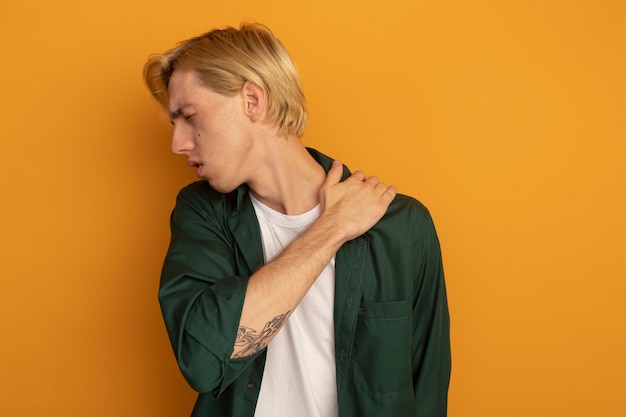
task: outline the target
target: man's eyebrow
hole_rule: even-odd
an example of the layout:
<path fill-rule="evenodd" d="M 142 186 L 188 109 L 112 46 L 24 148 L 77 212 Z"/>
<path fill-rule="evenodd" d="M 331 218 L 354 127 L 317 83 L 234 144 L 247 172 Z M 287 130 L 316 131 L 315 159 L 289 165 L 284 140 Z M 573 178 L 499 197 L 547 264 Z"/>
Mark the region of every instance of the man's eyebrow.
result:
<path fill-rule="evenodd" d="M 182 115 L 187 108 L 191 107 L 191 105 L 190 104 L 186 104 L 181 106 L 180 106 L 174 110 L 168 110 L 168 114 L 169 118 L 171 121 L 176 119 Z"/>

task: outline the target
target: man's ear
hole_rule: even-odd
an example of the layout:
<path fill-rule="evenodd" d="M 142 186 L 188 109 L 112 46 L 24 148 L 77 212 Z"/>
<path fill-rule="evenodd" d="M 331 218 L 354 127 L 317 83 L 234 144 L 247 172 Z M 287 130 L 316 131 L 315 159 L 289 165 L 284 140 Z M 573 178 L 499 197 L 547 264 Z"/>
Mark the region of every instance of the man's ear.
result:
<path fill-rule="evenodd" d="M 254 122 L 255 122 L 261 119 L 265 112 L 267 104 L 267 94 L 264 88 L 251 81 L 247 81 L 243 84 L 241 92 L 245 107 L 244 110 L 246 115 Z"/>

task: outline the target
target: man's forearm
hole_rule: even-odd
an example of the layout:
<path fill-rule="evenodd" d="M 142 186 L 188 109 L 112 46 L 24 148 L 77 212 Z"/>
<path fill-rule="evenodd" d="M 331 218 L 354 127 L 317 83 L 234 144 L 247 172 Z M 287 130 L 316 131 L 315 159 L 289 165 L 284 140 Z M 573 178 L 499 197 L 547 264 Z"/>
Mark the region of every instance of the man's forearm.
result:
<path fill-rule="evenodd" d="M 297 306 L 323 270 L 346 239 L 331 219 L 320 218 L 287 247 L 272 261 L 265 265 L 251 276 L 248 285 L 236 341 L 231 358 L 242 357 L 256 353 L 267 345 L 282 327 L 291 313 Z"/>

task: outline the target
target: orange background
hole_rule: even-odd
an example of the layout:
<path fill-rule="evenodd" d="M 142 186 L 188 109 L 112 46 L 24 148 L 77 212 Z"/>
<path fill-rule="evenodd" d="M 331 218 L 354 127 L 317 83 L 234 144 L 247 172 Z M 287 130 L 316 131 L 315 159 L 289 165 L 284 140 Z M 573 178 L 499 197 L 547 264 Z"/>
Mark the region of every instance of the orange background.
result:
<path fill-rule="evenodd" d="M 442 242 L 453 325 L 453 374 L 449 401 L 450 417 L 624 416 L 626 301 L 625 218 L 626 4 L 623 0 L 556 1 L 308 0 L 212 2 L 206 1 L 24 1 L 6 2 L 0 14 L 0 40 L 2 47 L 0 114 L 2 121 L 0 244 L 2 277 L 0 284 L 0 416 L 187 416 L 195 397 L 178 372 L 161 319 L 156 298 L 159 271 L 169 237 L 168 218 L 178 189 L 195 178 L 182 159 L 169 155 L 169 127 L 142 85 L 141 69 L 148 55 L 172 47 L 175 42 L 212 28 L 251 19 L 267 24 L 289 48 L 301 71 L 311 115 L 304 142 L 382 179 L 425 202 L 435 219 Z"/>

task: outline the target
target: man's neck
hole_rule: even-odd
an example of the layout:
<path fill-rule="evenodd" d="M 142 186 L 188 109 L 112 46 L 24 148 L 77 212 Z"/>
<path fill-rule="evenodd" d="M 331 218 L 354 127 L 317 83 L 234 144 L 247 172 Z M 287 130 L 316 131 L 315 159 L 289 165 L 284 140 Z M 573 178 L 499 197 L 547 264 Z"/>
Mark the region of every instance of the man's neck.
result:
<path fill-rule="evenodd" d="M 309 153 L 297 137 L 289 138 L 275 138 L 272 144 L 264 155 L 257 172 L 260 174 L 248 183 L 250 190 L 260 202 L 279 212 L 290 215 L 303 214 L 319 204 L 319 190 L 325 179 L 325 171 Z"/>

